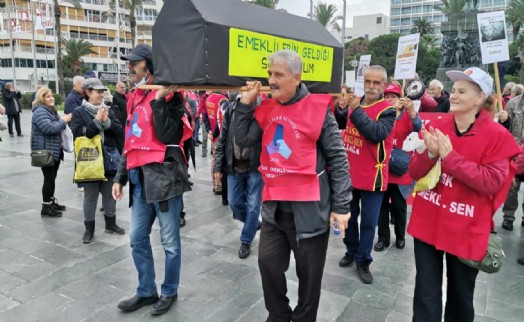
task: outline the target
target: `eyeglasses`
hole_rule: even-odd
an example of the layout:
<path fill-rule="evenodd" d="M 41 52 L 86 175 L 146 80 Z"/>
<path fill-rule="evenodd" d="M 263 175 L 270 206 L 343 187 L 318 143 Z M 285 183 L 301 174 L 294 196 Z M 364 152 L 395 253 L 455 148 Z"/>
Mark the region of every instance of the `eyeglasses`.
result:
<path fill-rule="evenodd" d="M 105 90 L 103 89 L 97 89 L 93 91 L 97 92 L 96 93 L 100 94 L 104 94 Z"/>
<path fill-rule="evenodd" d="M 131 61 L 131 60 L 126 63 L 130 66 L 129 67 L 133 68 L 134 67 L 139 63 L 145 60 Z"/>

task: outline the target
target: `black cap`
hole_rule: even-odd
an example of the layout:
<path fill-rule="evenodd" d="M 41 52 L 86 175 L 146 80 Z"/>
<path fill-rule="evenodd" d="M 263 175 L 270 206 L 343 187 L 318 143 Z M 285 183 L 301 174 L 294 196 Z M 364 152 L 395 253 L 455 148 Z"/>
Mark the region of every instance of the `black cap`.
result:
<path fill-rule="evenodd" d="M 139 44 L 134 48 L 133 48 L 130 54 L 121 57 L 121 60 L 128 61 L 134 61 L 147 60 L 151 62 L 152 62 L 152 47 L 146 44 Z"/>

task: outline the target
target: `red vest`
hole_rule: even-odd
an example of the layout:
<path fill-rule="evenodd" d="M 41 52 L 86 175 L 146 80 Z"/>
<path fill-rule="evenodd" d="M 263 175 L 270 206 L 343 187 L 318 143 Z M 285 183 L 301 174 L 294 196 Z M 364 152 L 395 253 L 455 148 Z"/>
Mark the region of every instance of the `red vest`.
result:
<path fill-rule="evenodd" d="M 449 136 L 454 150 L 469 160 L 478 164 L 483 165 L 502 160 L 506 160 L 511 163 L 510 172 L 502 188 L 494 195 L 487 195 L 473 190 L 444 172 L 435 188 L 429 191 L 418 192 L 415 197 L 408 231 L 412 236 L 433 246 L 437 249 L 442 250 L 459 257 L 475 260 L 480 260 L 485 256 L 490 232 L 492 225 L 492 217 L 505 199 L 515 171 L 511 159 L 521 151 L 509 131 L 489 119 L 487 111 L 483 110 L 469 132 L 461 137 L 457 137 L 453 115 L 430 123 L 431 125 Z"/>
<path fill-rule="evenodd" d="M 206 100 L 205 104 L 208 117 L 212 132 L 219 123 L 219 127 L 222 121 L 222 113 L 220 109 L 221 105 L 224 101 L 229 101 L 223 94 L 212 93 Z M 213 139 L 213 143 L 218 141 L 218 137 Z"/>
<path fill-rule="evenodd" d="M 396 119 L 394 130 L 394 137 L 392 147 L 396 149 L 402 149 L 403 143 L 406 139 L 409 134 L 413 131 L 413 125 L 412 120 L 408 112 L 404 110 L 400 119 Z M 411 185 L 413 181 L 407 172 L 403 176 L 398 176 L 390 172 L 388 178 L 388 183 L 398 184 L 403 185 Z"/>
<path fill-rule="evenodd" d="M 127 169 L 136 168 L 151 163 L 163 163 L 167 146 L 158 140 L 155 133 L 152 109 L 149 103 L 155 99 L 156 91 L 151 91 L 147 93 L 140 89 L 136 89 L 129 97 L 127 106 L 128 114 L 128 118 L 125 130 L 125 141 L 123 154 L 127 156 Z M 184 124 L 183 137 L 180 144 L 193 134 L 186 115 L 182 118 Z"/>
<path fill-rule="evenodd" d="M 353 187 L 366 191 L 386 191 L 388 182 L 388 163 L 390 156 L 393 142 L 394 128 L 386 139 L 377 144 L 373 144 L 364 138 L 356 127 L 351 122 L 350 118 L 352 110 L 348 109 L 347 127 L 343 136 L 344 145 L 346 149 L 350 166 L 350 173 Z M 374 121 L 378 120 L 381 113 L 390 108 L 394 108 L 388 102 L 382 99 L 369 106 L 362 106 L 363 111 Z"/>
<path fill-rule="evenodd" d="M 301 100 L 291 105 L 282 106 L 274 99 L 263 100 L 260 106 L 256 108 L 254 116 L 263 131 L 262 142 L 262 149 L 259 168 L 264 181 L 262 196 L 263 201 L 273 200 L 290 201 L 320 201 L 319 177 L 316 171 L 317 155 L 317 149 L 316 144 L 319 138 L 330 99 L 330 95 L 310 94 Z"/>

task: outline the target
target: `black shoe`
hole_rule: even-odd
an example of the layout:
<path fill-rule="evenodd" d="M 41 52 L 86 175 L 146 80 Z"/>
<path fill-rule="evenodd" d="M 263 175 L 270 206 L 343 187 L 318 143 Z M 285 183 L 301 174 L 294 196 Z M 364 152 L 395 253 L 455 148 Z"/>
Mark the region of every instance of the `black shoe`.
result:
<path fill-rule="evenodd" d="M 114 234 L 121 235 L 125 234 L 125 230 L 120 227 L 116 224 L 116 216 L 108 216 L 104 215 L 105 221 L 105 232 Z"/>
<path fill-rule="evenodd" d="M 214 191 L 214 195 L 220 195 L 221 197 L 222 193 L 222 190 L 219 191 L 215 190 Z"/>
<path fill-rule="evenodd" d="M 224 206 L 228 206 L 229 205 L 228 200 L 222 200 L 222 205 Z"/>
<path fill-rule="evenodd" d="M 202 144 L 202 141 L 200 140 L 195 141 L 200 145 Z"/>
<path fill-rule="evenodd" d="M 241 246 L 238 253 L 240 259 L 244 259 L 248 257 L 250 254 L 250 244 L 242 242 Z"/>
<path fill-rule="evenodd" d="M 168 312 L 171 306 L 177 298 L 177 295 L 175 295 L 170 297 L 162 296 L 158 300 L 151 309 L 151 314 L 154 315 L 160 315 L 165 313 Z"/>
<path fill-rule="evenodd" d="M 342 267 L 349 267 L 353 264 L 354 260 L 354 257 L 346 254 L 339 262 L 339 266 Z"/>
<path fill-rule="evenodd" d="M 54 218 L 61 217 L 63 213 L 55 209 L 51 203 L 49 204 L 42 204 L 41 215 L 43 217 L 50 217 Z"/>
<path fill-rule="evenodd" d="M 14 134 L 10 134 L 9 133 L 10 137 L 14 137 Z"/>
<path fill-rule="evenodd" d="M 385 242 L 379 240 L 375 245 L 374 248 L 375 251 L 379 252 L 384 250 L 384 249 L 389 247 L 389 243 L 385 243 Z"/>
<path fill-rule="evenodd" d="M 504 220 L 502 224 L 502 228 L 508 230 L 513 230 L 513 222 L 509 220 Z"/>
<path fill-rule="evenodd" d="M 358 265 L 357 263 L 357 270 L 360 280 L 365 284 L 371 284 L 373 281 L 373 276 L 369 269 L 369 263 L 365 263 L 367 264 L 362 264 Z"/>
<path fill-rule="evenodd" d="M 395 244 L 398 249 L 403 249 L 405 246 L 405 240 L 401 239 L 403 240 L 396 240 Z"/>
<path fill-rule="evenodd" d="M 207 157 L 207 154 L 202 154 L 203 159 L 204 158 Z"/>
<path fill-rule="evenodd" d="M 24 137 L 24 135 L 23 134 L 19 134 L 16 136 L 20 137 Z"/>
<path fill-rule="evenodd" d="M 180 227 L 184 227 L 186 225 L 186 221 L 185 218 L 180 218 Z"/>
<path fill-rule="evenodd" d="M 95 227 L 95 222 L 94 220 L 92 221 L 84 221 L 84 222 L 86 229 L 86 230 L 83 236 L 83 243 L 91 243 L 93 239 Z"/>
<path fill-rule="evenodd" d="M 100 207 L 99 211 L 100 209 L 100 212 L 104 212 L 105 210 L 105 208 L 104 207 Z"/>
<path fill-rule="evenodd" d="M 517 258 L 517 263 L 521 265 L 524 265 L 524 258 L 519 258 L 518 260 Z"/>
<path fill-rule="evenodd" d="M 118 303 L 117 307 L 122 310 L 126 312 L 131 312 L 136 310 L 146 305 L 151 305 L 157 302 L 159 298 L 158 299 L 158 295 L 155 294 L 154 296 L 146 297 L 140 297 L 136 295 L 128 299 L 123 300 Z"/>
<path fill-rule="evenodd" d="M 258 232 L 261 228 L 261 223 L 260 221 L 257 227 Z"/>
<path fill-rule="evenodd" d="M 192 186 L 195 184 L 193 182 L 188 180 L 189 185 Z"/>
<path fill-rule="evenodd" d="M 64 211 L 66 210 L 66 206 L 62 205 L 59 204 L 57 199 L 55 197 L 51 197 L 51 204 L 53 207 L 55 209 L 60 212 L 60 211 Z"/>
<path fill-rule="evenodd" d="M 522 225 L 524 228 L 524 218 L 521 223 L 521 227 Z"/>

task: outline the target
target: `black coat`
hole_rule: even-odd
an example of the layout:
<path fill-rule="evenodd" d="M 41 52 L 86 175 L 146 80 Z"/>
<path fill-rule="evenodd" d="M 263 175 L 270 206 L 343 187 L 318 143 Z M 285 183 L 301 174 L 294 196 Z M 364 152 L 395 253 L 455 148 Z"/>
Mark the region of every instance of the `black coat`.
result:
<path fill-rule="evenodd" d="M 22 107 L 20 101 L 21 97 L 21 93 L 18 91 L 9 91 L 4 89 L 3 94 L 2 92 L 4 103 L 4 104 L 6 111 L 6 115 L 16 115 L 22 111 Z M 15 104 L 15 99 L 18 104 L 20 111 L 17 111 Z"/>
<path fill-rule="evenodd" d="M 438 105 L 437 106 L 434 110 L 433 112 L 446 113 L 448 113 L 450 109 L 449 94 L 447 91 L 443 90 L 440 97 L 435 99 Z"/>
<path fill-rule="evenodd" d="M 120 121 L 120 122 L 123 126 L 126 124 L 127 118 L 127 100 L 126 96 L 119 93 L 115 91 L 113 94 L 112 109 L 114 106 L 114 111 L 116 116 Z"/>

